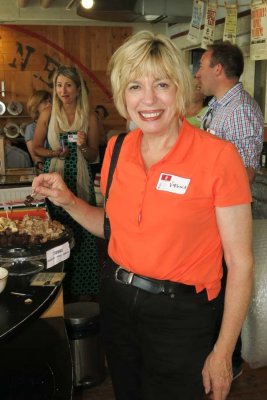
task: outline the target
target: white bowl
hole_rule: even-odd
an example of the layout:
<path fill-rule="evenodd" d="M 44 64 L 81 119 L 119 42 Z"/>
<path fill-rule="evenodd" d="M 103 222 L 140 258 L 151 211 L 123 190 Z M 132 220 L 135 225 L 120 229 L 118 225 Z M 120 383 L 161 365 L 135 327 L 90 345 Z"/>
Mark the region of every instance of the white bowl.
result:
<path fill-rule="evenodd" d="M 0 293 L 4 290 L 7 282 L 8 272 L 8 270 L 4 268 L 0 267 Z"/>

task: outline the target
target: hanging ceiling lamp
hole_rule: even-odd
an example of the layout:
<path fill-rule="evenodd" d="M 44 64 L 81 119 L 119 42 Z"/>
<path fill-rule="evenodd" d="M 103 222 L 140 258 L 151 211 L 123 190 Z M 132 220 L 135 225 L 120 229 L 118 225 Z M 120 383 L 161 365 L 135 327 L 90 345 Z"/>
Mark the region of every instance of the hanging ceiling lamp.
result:
<path fill-rule="evenodd" d="M 94 4 L 94 0 L 81 0 L 81 4 L 83 8 L 88 9 L 92 8 Z"/>

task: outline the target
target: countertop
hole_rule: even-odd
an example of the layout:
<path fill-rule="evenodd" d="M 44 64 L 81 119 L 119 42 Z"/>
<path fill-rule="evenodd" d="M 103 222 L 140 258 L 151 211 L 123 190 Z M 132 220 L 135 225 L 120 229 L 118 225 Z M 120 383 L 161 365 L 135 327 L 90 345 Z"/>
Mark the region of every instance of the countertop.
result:
<path fill-rule="evenodd" d="M 6 287 L 2 293 L 0 293 L 0 341 L 9 337 L 17 333 L 34 319 L 37 319 L 43 312 L 47 310 L 54 300 L 59 292 L 61 286 L 46 286 L 42 287 L 36 286 L 30 286 L 30 280 L 34 275 L 28 275 L 26 276 L 9 276 Z M 65 264 L 62 262 L 51 268 L 50 268 L 48 272 L 62 272 Z M 16 292 L 29 294 L 29 296 L 22 297 L 13 294 L 10 292 Z M 24 303 L 27 298 L 31 299 L 31 303 Z"/>

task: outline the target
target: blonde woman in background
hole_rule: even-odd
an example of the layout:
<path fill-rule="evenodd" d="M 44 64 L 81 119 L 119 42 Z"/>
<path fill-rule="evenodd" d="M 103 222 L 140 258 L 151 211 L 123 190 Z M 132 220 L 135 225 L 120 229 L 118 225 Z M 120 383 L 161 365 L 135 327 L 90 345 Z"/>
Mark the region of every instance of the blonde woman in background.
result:
<path fill-rule="evenodd" d="M 27 109 L 29 114 L 33 121 L 33 122 L 27 125 L 25 129 L 25 133 L 24 137 L 27 147 L 28 151 L 35 166 L 39 170 L 43 170 L 43 158 L 36 155 L 33 151 L 33 138 L 36 126 L 36 122 L 39 116 L 43 109 L 51 105 L 52 97 L 51 93 L 45 90 L 36 90 L 30 97 L 27 102 Z"/>
<path fill-rule="evenodd" d="M 95 198 L 90 163 L 95 161 L 98 155 L 99 139 L 96 113 L 90 110 L 87 89 L 80 73 L 75 67 L 62 65 L 58 69 L 53 78 L 54 87 L 52 108 L 43 110 L 37 122 L 36 131 L 34 138 L 34 152 L 45 159 L 45 171 L 54 172 L 59 172 L 70 189 L 88 203 L 95 205 Z M 74 233 L 75 245 L 70 257 L 65 263 L 67 275 L 64 281 L 64 294 L 66 302 L 75 300 L 85 296 L 97 293 L 99 288 L 98 275 L 98 259 L 96 238 L 73 221 L 65 211 L 51 204 L 50 211 L 52 217 L 71 227 Z M 45 145 L 47 131 L 48 146 Z"/>

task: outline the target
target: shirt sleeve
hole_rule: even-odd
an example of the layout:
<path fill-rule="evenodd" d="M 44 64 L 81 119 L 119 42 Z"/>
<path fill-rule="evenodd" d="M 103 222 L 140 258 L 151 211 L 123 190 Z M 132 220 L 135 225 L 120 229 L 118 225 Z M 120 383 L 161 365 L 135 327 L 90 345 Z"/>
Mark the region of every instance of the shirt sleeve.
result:
<path fill-rule="evenodd" d="M 232 206 L 233 205 L 247 204 L 251 203 L 252 199 L 250 187 L 247 173 L 240 155 L 233 144 L 227 142 L 218 156 L 214 172 L 213 192 L 214 198 L 214 205 L 220 207 Z"/>
<path fill-rule="evenodd" d="M 25 134 L 24 136 L 25 142 L 32 140 L 34 135 L 35 125 L 36 124 L 32 123 L 28 125 L 27 125 L 25 129 Z"/>
<path fill-rule="evenodd" d="M 262 116 L 258 115 L 257 111 L 248 106 L 244 107 L 241 106 L 236 108 L 226 120 L 226 127 L 225 131 L 229 132 L 226 139 L 235 144 L 241 156 L 246 167 L 252 167 L 255 169 L 259 169 L 260 155 L 262 150 L 264 130 L 264 126 Z"/>

